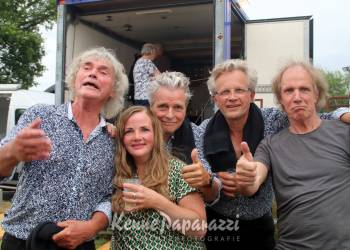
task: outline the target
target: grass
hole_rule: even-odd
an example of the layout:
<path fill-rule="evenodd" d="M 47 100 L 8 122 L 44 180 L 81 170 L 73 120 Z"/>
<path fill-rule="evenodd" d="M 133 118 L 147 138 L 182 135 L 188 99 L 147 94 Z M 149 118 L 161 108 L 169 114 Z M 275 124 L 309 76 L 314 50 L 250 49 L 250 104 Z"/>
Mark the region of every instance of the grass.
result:
<path fill-rule="evenodd" d="M 109 241 L 109 239 L 103 238 L 99 238 L 98 236 L 95 240 L 95 248 L 97 249 Z M 0 239 L 0 248 L 1 246 L 2 241 Z"/>
<path fill-rule="evenodd" d="M 109 239 L 105 239 L 101 238 L 99 239 L 95 239 L 95 245 L 96 249 L 97 249 L 109 241 Z"/>
<path fill-rule="evenodd" d="M 1 202 L 0 203 L 0 213 L 4 213 L 10 208 L 11 204 L 9 201 L 3 201 Z"/>
<path fill-rule="evenodd" d="M 101 238 L 96 238 L 95 241 L 95 245 L 96 249 L 97 249 L 103 245 L 107 242 L 109 241 L 109 239 Z M 2 241 L 0 239 L 0 248 L 1 246 Z"/>
<path fill-rule="evenodd" d="M 96 249 L 97 249 L 109 241 L 110 241 L 111 237 L 111 232 L 109 231 L 103 231 L 101 232 L 96 236 L 95 241 L 95 245 Z"/>
<path fill-rule="evenodd" d="M 11 203 L 7 201 L 4 201 L 0 202 L 0 214 L 3 214 L 10 208 L 11 204 Z M 0 239 L 0 247 L 2 242 Z"/>

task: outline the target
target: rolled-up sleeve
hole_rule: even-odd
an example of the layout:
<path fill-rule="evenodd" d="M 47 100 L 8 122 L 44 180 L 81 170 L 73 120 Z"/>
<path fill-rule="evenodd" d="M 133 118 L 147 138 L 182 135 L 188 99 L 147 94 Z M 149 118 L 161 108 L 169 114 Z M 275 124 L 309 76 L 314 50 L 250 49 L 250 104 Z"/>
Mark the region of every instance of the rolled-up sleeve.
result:
<path fill-rule="evenodd" d="M 350 108 L 342 107 L 340 108 L 339 108 L 330 113 L 331 115 L 331 119 L 340 120 L 341 116 L 346 113 L 349 113 L 350 112 Z"/>
<path fill-rule="evenodd" d="M 105 214 L 108 218 L 109 224 L 111 224 L 112 218 L 112 209 L 111 202 L 109 201 L 103 201 L 105 202 L 100 202 L 96 207 L 94 211 L 95 212 L 101 212 Z"/>

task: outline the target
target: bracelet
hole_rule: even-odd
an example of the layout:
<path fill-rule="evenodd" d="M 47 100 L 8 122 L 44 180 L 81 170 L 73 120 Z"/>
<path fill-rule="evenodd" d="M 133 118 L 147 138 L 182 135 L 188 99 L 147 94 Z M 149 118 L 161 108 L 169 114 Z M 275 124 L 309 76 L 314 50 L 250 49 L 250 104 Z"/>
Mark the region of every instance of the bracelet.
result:
<path fill-rule="evenodd" d="M 220 193 L 222 189 L 222 182 L 220 178 L 214 173 L 213 176 L 214 174 L 213 182 L 215 178 L 215 182 L 217 182 L 218 186 L 218 192 Z"/>
<path fill-rule="evenodd" d="M 209 175 L 209 183 L 203 187 L 210 187 L 211 188 L 213 184 L 214 177 L 215 177 L 213 173 L 208 173 Z"/>

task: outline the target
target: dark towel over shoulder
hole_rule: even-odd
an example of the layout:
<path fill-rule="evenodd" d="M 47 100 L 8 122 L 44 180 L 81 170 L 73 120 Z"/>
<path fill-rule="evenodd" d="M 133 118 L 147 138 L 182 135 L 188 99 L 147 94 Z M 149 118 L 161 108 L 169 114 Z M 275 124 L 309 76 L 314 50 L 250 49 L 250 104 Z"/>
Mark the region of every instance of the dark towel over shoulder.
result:
<path fill-rule="evenodd" d="M 220 110 L 218 110 L 211 120 L 208 123 L 204 137 L 204 154 L 211 166 L 213 172 L 225 171 L 235 169 L 237 160 L 233 146 L 230 137 L 230 132 L 228 124 Z M 258 145 L 264 136 L 264 121 L 260 110 L 253 102 L 250 105 L 248 118 L 243 130 L 243 141 L 247 142 L 253 155 Z"/>

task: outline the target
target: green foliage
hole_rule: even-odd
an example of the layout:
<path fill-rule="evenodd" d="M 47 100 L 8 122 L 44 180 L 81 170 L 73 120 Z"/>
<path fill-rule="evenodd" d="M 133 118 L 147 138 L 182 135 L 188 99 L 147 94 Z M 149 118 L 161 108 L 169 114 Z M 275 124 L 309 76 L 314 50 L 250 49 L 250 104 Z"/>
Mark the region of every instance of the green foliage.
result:
<path fill-rule="evenodd" d="M 22 88 L 26 89 L 37 84 L 34 80 L 34 78 L 41 75 L 45 68 L 40 62 L 45 53 L 43 46 L 43 40 L 39 31 L 39 26 L 50 28 L 53 23 L 56 19 L 56 0 L 0 0 L 0 84 L 21 84 Z"/>
<path fill-rule="evenodd" d="M 348 88 L 350 84 L 350 73 L 348 72 L 342 73 L 344 72 L 338 71 L 323 71 L 325 75 L 327 81 L 329 85 L 329 95 L 332 96 L 346 96 L 349 90 Z"/>

